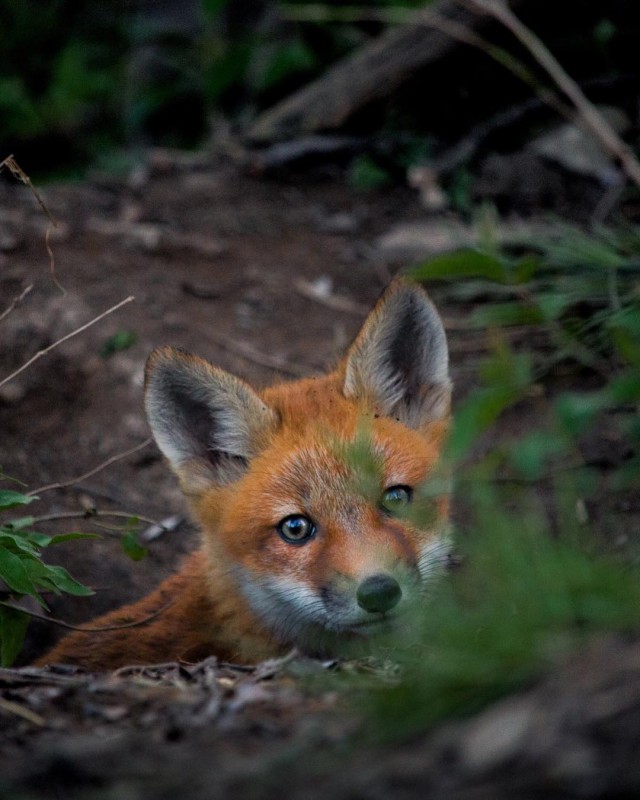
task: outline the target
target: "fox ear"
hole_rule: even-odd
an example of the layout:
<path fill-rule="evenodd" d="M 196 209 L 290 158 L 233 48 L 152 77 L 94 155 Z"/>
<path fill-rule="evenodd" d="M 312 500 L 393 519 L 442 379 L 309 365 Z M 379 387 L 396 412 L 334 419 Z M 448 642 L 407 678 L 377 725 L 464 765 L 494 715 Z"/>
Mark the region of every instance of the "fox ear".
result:
<path fill-rule="evenodd" d="M 200 494 L 212 485 L 228 483 L 238 478 L 246 468 L 248 460 L 260 451 L 276 421 L 275 414 L 246 383 L 201 359 L 170 347 L 154 350 L 147 363 L 145 386 L 145 404 L 148 419 L 157 444 L 179 477 L 186 494 Z"/>
<path fill-rule="evenodd" d="M 400 280 L 393 283 L 381 298 L 369 316 L 346 356 L 343 391 L 345 396 L 368 404 L 375 412 L 398 419 L 409 427 L 417 429 L 431 422 L 447 417 L 450 409 L 451 383 L 449 376 L 446 334 L 437 311 L 424 290 L 416 285 Z"/>

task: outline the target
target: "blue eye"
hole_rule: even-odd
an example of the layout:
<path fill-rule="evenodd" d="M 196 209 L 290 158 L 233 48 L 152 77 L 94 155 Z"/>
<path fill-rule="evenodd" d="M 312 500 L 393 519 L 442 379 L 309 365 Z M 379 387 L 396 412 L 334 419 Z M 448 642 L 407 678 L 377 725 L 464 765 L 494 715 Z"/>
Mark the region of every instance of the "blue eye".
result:
<path fill-rule="evenodd" d="M 411 488 L 407 486 L 399 485 L 390 487 L 383 493 L 381 503 L 382 509 L 392 514 L 399 512 L 411 503 L 413 492 Z"/>
<path fill-rule="evenodd" d="M 304 544 L 314 536 L 316 532 L 316 528 L 312 520 L 303 515 L 290 515 L 279 522 L 276 528 L 279 534 L 287 543 L 294 544 Z"/>

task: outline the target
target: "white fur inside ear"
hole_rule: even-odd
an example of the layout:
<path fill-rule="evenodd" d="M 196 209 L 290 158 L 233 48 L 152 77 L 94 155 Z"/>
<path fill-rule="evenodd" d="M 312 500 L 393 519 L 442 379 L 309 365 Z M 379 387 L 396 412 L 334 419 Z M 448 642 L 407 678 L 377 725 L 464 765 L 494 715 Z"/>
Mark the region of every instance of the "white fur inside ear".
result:
<path fill-rule="evenodd" d="M 392 286 L 382 298 L 367 320 L 347 356 L 343 391 L 345 396 L 369 403 L 380 413 L 398 418 L 410 427 L 417 427 L 448 415 L 451 389 L 446 335 L 438 313 L 424 291 L 416 286 L 402 282 Z"/>

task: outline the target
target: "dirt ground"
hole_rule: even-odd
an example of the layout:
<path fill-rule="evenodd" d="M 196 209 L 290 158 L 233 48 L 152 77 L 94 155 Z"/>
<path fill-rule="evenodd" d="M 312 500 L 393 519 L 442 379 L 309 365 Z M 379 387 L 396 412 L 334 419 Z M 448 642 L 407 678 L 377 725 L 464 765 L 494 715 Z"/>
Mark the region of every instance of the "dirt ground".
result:
<path fill-rule="evenodd" d="M 53 280 L 45 239 L 48 220 L 27 188 L 7 181 L 0 185 L 0 309 L 33 283 L 35 287 L 3 322 L 0 374 L 8 374 L 37 352 L 131 295 L 136 299 L 46 355 L 0 390 L 0 463 L 5 473 L 41 492 L 30 510 L 36 517 L 75 516 L 41 523 L 41 530 L 102 530 L 103 539 L 59 546 L 55 558 L 97 591 L 91 598 L 52 600 L 52 614 L 74 624 L 143 594 L 174 567 L 197 540 L 176 483 L 151 442 L 142 409 L 143 368 L 148 353 L 159 344 L 173 344 L 203 356 L 256 384 L 321 371 L 343 351 L 378 294 L 414 251 L 406 231 L 424 223 L 424 212 L 410 188 L 356 192 L 340 177 L 282 182 L 251 175 L 218 160 L 191 160 L 158 153 L 150 169 L 123 181 L 97 176 L 81 185 L 47 186 L 41 193 L 57 224 L 48 240 L 56 266 Z M 208 662 L 189 668 L 173 665 L 96 677 L 72 670 L 46 673 L 29 668 L 0 671 L 0 798 L 117 798 L 313 797 L 368 798 L 389 797 L 631 797 L 640 784 L 636 753 L 640 742 L 640 716 L 619 698 L 640 697 L 640 645 L 637 640 L 609 639 L 596 644 L 580 664 L 536 687 L 472 719 L 384 752 L 374 743 L 363 752 L 352 752 L 349 737 L 359 719 L 333 691 L 310 692 L 298 677 L 337 667 L 296 660 L 244 670 Z M 459 324 L 460 308 L 449 306 L 443 288 L 432 287 L 449 329 L 457 397 L 469 390 L 484 342 Z M 133 564 L 104 526 L 124 521 L 102 515 L 109 511 L 139 516 L 148 557 Z M 62 632 L 53 625 L 32 622 L 24 662 L 43 651 Z M 431 223 L 433 251 L 470 235 L 446 217 Z M 94 467 L 141 444 L 140 448 L 92 475 Z M 388 234 L 405 225 L 405 241 L 393 249 Z M 611 750 L 612 736 L 623 727 L 625 745 Z M 108 355 L 118 335 L 132 344 Z M 592 697 L 601 698 L 596 714 L 587 710 Z M 563 751 L 549 745 L 563 735 Z M 156 520 L 170 528 L 157 536 Z M 81 518 L 90 509 L 100 516 Z"/>
<path fill-rule="evenodd" d="M 142 405 L 143 370 L 147 356 L 156 345 L 171 344 L 200 355 L 257 385 L 322 371 L 342 354 L 378 295 L 401 266 L 386 257 L 377 244 L 381 236 L 401 222 L 421 219 L 417 196 L 408 189 L 365 193 L 349 190 L 342 179 L 287 184 L 252 177 L 226 164 L 187 166 L 159 157 L 157 166 L 134 191 L 127 183 L 97 179 L 84 185 L 46 187 L 41 194 L 57 225 L 50 237 L 58 286 L 51 276 L 45 237 L 48 221 L 32 194 L 23 186 L 3 185 L 1 210 L 10 247 L 3 255 L 0 283 L 4 307 L 31 282 L 35 286 L 26 299 L 3 323 L 2 371 L 11 372 L 39 350 L 128 297 L 136 299 L 71 340 L 0 389 L 3 471 L 34 489 L 77 478 L 113 456 L 135 447 L 150 437 Z M 108 534 L 100 543 L 60 546 L 55 555 L 80 579 L 98 590 L 93 598 L 52 601 L 53 613 L 75 623 L 140 594 L 174 568 L 179 557 L 193 546 L 194 538 L 179 489 L 153 443 L 65 489 L 38 492 L 42 502 L 29 508 L 37 516 L 115 510 L 155 521 L 184 517 L 178 527 L 149 543 L 149 557 L 134 565 Z M 43 648 L 59 630 L 34 625 L 29 654 Z M 107 357 L 100 355 L 107 342 L 122 333 L 135 335 L 134 344 Z M 454 360 L 454 378 L 459 392 L 468 384 L 472 370 Z M 97 530 L 89 522 L 71 519 L 60 522 L 60 530 Z"/>

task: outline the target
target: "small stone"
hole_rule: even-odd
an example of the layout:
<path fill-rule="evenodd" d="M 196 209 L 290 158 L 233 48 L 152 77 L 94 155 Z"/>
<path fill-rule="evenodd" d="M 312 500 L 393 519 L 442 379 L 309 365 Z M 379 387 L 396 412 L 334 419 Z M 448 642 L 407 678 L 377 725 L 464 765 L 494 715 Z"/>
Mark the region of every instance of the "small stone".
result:
<path fill-rule="evenodd" d="M 434 219 L 417 222 L 404 223 L 395 226 L 378 238 L 376 245 L 385 260 L 395 263 L 403 263 L 422 260 L 440 253 L 471 245 L 474 240 L 474 235 L 471 227 L 451 220 Z"/>
<path fill-rule="evenodd" d="M 460 759 L 463 766 L 468 772 L 486 772 L 504 764 L 515 757 L 521 749 L 532 727 L 533 719 L 533 709 L 530 701 L 524 698 L 504 701 L 486 711 L 468 725 L 460 741 Z"/>

